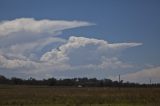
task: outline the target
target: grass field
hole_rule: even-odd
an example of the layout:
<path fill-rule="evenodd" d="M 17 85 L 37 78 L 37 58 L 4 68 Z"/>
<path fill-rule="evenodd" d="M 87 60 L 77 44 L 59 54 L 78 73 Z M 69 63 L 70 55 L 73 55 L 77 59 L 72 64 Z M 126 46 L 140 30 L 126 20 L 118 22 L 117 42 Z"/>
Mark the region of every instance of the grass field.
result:
<path fill-rule="evenodd" d="M 160 106 L 160 88 L 120 88 L 122 89 L 116 88 L 86 88 L 66 87 L 58 87 L 38 86 L 14 86 L 0 85 L 0 106 Z"/>

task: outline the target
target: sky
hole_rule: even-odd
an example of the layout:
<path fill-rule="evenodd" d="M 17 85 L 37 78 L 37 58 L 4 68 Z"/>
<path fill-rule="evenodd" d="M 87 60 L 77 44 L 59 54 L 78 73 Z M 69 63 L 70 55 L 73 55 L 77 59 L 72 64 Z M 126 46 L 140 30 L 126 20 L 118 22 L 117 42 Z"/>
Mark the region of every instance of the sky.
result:
<path fill-rule="evenodd" d="M 0 74 L 10 78 L 13 77 L 27 78 L 32 77 L 39 79 L 54 77 L 59 78 L 87 77 L 91 78 L 95 77 L 100 79 L 107 78 L 114 80 L 118 80 L 118 75 L 120 74 L 122 80 L 126 81 L 144 83 L 149 83 L 151 79 L 153 83 L 160 83 L 160 51 L 159 47 L 160 33 L 160 0 L 33 0 L 0 0 Z"/>

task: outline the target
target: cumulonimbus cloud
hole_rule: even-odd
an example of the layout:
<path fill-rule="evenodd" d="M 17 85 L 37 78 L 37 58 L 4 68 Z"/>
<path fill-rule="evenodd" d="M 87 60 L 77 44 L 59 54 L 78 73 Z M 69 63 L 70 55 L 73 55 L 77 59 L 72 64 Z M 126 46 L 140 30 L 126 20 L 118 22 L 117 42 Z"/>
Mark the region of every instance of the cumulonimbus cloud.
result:
<path fill-rule="evenodd" d="M 120 52 L 125 49 L 134 47 L 142 45 L 142 43 L 110 43 L 106 41 L 92 38 L 80 37 L 72 36 L 67 39 L 61 38 L 60 36 L 56 36 L 57 32 L 62 32 L 63 30 L 80 27 L 94 25 L 94 24 L 88 22 L 82 21 L 75 21 L 55 20 L 51 20 L 47 19 L 37 20 L 33 18 L 19 18 L 17 19 L 0 22 L 0 69 L 13 70 L 20 70 L 27 74 L 29 72 L 31 77 L 35 73 L 37 76 L 41 74 L 51 75 L 52 77 L 53 72 L 59 71 L 63 71 L 68 72 L 68 71 L 73 72 L 74 69 L 80 71 L 81 69 L 88 70 L 85 72 L 89 72 L 92 70 L 103 70 L 108 71 L 106 70 L 124 69 L 132 67 L 132 65 L 122 61 L 118 56 Z"/>
<path fill-rule="evenodd" d="M 2 53 L 2 52 L 6 50 L 1 50 L 1 59 L 0 65 L 4 68 L 14 69 L 23 67 L 24 69 L 29 67 L 36 68 L 40 66 L 40 64 L 45 67 L 46 66 L 52 66 L 56 67 L 56 65 L 61 66 L 59 65 L 67 66 L 71 66 L 71 68 L 79 67 L 83 67 L 98 68 L 104 69 L 111 68 L 113 69 L 117 67 L 120 68 L 125 68 L 131 66 L 129 65 L 124 63 L 118 59 L 115 55 L 112 55 L 108 54 L 112 51 L 113 52 L 117 52 L 117 50 L 122 50 L 120 49 L 128 48 L 141 45 L 141 43 L 121 43 L 111 44 L 106 41 L 91 38 L 79 37 L 71 36 L 68 40 L 58 39 L 58 38 L 54 40 L 54 38 L 49 41 L 48 40 L 44 42 L 40 41 L 34 43 L 28 44 L 23 44 L 22 46 L 18 45 L 12 46 L 10 51 L 13 55 L 7 55 L 7 59 L 4 55 L 6 54 Z M 63 42 L 60 46 L 55 48 L 50 51 L 46 51 L 41 57 L 40 59 L 35 61 L 32 57 L 28 56 L 28 57 L 24 55 L 26 49 L 27 51 L 30 49 L 29 53 L 32 54 L 33 50 L 37 48 L 41 49 L 45 46 L 49 46 L 46 44 L 57 41 L 60 42 L 59 41 Z M 25 56 L 25 58 L 21 58 L 21 56 Z M 19 53 L 15 51 L 20 51 L 20 53 Z"/>
<path fill-rule="evenodd" d="M 92 61 L 98 61 L 96 60 L 92 60 L 93 59 L 95 58 L 98 59 L 97 57 L 101 56 L 100 57 L 99 59 L 106 57 L 108 57 L 109 54 L 108 53 L 112 51 L 114 52 L 115 51 L 128 48 L 138 46 L 143 44 L 139 43 L 119 43 L 111 44 L 106 41 L 102 40 L 95 39 L 91 38 L 79 37 L 71 36 L 67 42 L 67 43 L 64 44 L 57 48 L 52 50 L 52 51 L 47 52 L 41 57 L 41 61 L 55 61 L 59 60 L 63 61 L 70 60 L 70 56 L 69 58 L 70 55 L 71 57 L 77 55 L 77 59 L 80 56 L 82 56 L 85 61 L 88 61 L 84 59 L 90 58 Z M 77 61 L 81 59 L 83 59 L 80 57 Z M 96 56 L 92 56 L 92 54 L 94 55 Z M 87 57 L 84 57 L 85 56 Z M 55 59 L 57 60 L 54 60 Z"/>
<path fill-rule="evenodd" d="M 56 20 L 50 20 L 46 19 L 40 20 L 36 20 L 33 18 L 20 18 L 13 20 L 9 20 L 0 22 L 0 36 L 4 36 L 9 35 L 13 33 L 21 32 L 25 32 L 34 33 L 38 35 L 38 34 L 43 33 L 48 33 L 53 34 L 57 32 L 57 31 L 61 31 L 67 29 L 79 27 L 86 26 L 95 25 L 93 24 L 88 22 L 80 21 L 72 21 Z"/>
<path fill-rule="evenodd" d="M 124 62 L 118 57 L 119 55 L 119 51 L 121 51 L 121 52 L 125 49 L 133 47 L 142 45 L 142 43 L 110 43 L 104 40 L 102 40 L 91 38 L 81 37 L 71 36 L 65 43 L 56 48 L 52 49 L 52 50 L 45 53 L 44 53 L 40 59 L 43 62 L 50 64 L 59 64 L 67 66 L 70 66 L 65 69 L 62 70 L 68 72 L 69 76 L 75 76 L 73 75 L 80 76 L 82 75 L 76 75 L 75 72 L 77 72 L 82 71 L 86 73 L 86 74 L 84 75 L 89 77 L 93 75 L 93 76 L 100 77 L 98 74 L 96 75 L 92 73 L 94 69 L 94 71 L 100 72 L 100 70 L 102 70 L 105 72 L 103 73 L 108 72 L 108 75 L 112 74 L 109 72 L 112 70 L 130 69 L 133 68 L 133 65 L 126 62 Z M 65 75 L 67 76 L 67 72 Z"/>

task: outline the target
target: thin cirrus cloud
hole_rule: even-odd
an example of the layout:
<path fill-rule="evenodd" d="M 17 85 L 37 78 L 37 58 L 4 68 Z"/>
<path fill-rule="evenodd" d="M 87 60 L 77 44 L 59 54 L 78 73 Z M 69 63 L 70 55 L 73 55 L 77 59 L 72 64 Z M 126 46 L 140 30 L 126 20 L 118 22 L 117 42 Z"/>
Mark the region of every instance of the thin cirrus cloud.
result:
<path fill-rule="evenodd" d="M 4 36 L 9 35 L 13 33 L 17 33 L 22 31 L 23 32 L 28 32 L 37 34 L 37 35 L 41 33 L 48 33 L 53 34 L 57 32 L 57 31 L 61 31 L 67 29 L 75 28 L 78 27 L 94 25 L 94 24 L 88 22 L 80 21 L 68 21 L 50 20 L 46 19 L 40 20 L 36 20 L 33 18 L 17 18 L 19 19 L 4 21 L 0 23 L 0 36 Z"/>

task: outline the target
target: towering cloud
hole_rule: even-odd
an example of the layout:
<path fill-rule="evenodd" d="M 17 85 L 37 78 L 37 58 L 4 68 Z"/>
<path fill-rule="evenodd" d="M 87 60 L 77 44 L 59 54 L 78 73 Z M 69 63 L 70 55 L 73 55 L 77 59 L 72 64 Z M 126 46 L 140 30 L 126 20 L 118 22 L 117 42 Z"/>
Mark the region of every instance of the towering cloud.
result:
<path fill-rule="evenodd" d="M 97 64 L 102 60 L 105 58 L 110 58 L 114 57 L 113 52 L 114 54 L 118 53 L 119 50 L 121 50 L 132 47 L 141 45 L 141 43 L 119 43 L 111 44 L 107 42 L 107 41 L 90 38 L 80 37 L 71 36 L 67 42 L 67 43 L 64 44 L 57 48 L 54 48 L 53 50 L 46 53 L 41 57 L 41 61 L 50 61 L 54 62 L 61 61 L 70 61 L 70 63 L 74 63 L 74 64 L 79 62 L 79 65 L 84 64 L 90 64 L 98 62 Z"/>
<path fill-rule="evenodd" d="M 69 66 L 71 70 L 72 69 L 84 68 L 91 69 L 106 69 L 127 68 L 132 66 L 119 60 L 116 54 L 120 53 L 117 51 L 132 47 L 141 45 L 141 43 L 116 43 L 111 44 L 106 41 L 91 38 L 79 37 L 71 36 L 68 40 L 64 40 L 59 38 L 51 40 L 46 40 L 48 39 L 42 40 L 46 42 L 39 41 L 30 44 L 16 45 L 10 47 L 10 53 L 12 53 L 12 55 L 7 55 L 4 53 L 5 51 L 4 47 L 1 51 L 1 57 L 0 55 L 1 60 L 0 62 L 1 68 L 15 69 L 20 68 L 24 68 L 24 69 L 29 67 L 32 69 L 39 68 L 40 66 L 45 67 L 50 67 L 54 66 L 54 69 L 57 65 L 58 67 L 63 66 Z M 59 43 L 59 41 L 64 42 L 59 46 L 54 48 L 53 44 L 53 48 L 51 51 L 47 51 L 42 55 L 40 59 L 35 61 L 33 57 L 29 55 L 24 55 L 24 53 L 30 49 L 31 49 L 28 53 L 32 55 L 34 51 L 32 50 L 38 48 L 41 50 L 49 45 L 47 44 L 52 42 L 53 43 L 58 41 Z M 39 55 L 35 53 L 34 54 L 35 55 Z M 21 57 L 25 57 L 26 58 L 21 58 Z M 6 55 L 6 57 L 4 56 L 2 55 Z M 55 69 L 58 70 L 58 68 Z"/>
<path fill-rule="evenodd" d="M 85 75 L 92 77 L 93 73 L 96 76 L 99 70 L 107 72 L 108 76 L 110 76 L 109 71 L 125 69 L 132 68 L 133 65 L 123 61 L 119 58 L 121 52 L 126 49 L 142 45 L 142 43 L 126 43 L 128 42 L 122 43 L 109 43 L 108 41 L 91 38 L 81 37 L 72 36 L 67 39 L 57 36 L 57 32 L 61 32 L 66 29 L 76 28 L 78 27 L 94 25 L 92 23 L 81 21 L 50 20 L 46 19 L 40 20 L 36 20 L 32 18 L 18 18 L 20 19 L 10 20 L 4 21 L 0 23 L 0 71 L 3 75 L 4 71 L 13 70 L 18 70 L 13 73 L 20 76 L 20 71 L 24 73 L 29 77 L 33 76 L 40 77 L 50 76 L 58 74 L 57 75 L 68 75 L 65 77 L 75 76 L 79 76 L 82 70 L 85 70 Z M 94 70 L 96 72 L 91 72 Z M 9 71 L 12 72 L 14 71 Z"/>

